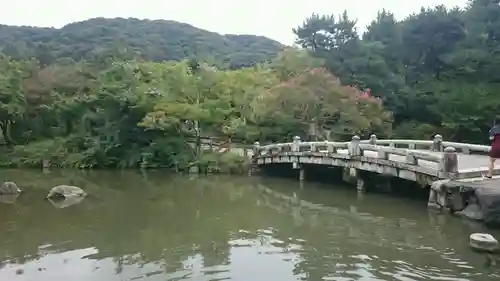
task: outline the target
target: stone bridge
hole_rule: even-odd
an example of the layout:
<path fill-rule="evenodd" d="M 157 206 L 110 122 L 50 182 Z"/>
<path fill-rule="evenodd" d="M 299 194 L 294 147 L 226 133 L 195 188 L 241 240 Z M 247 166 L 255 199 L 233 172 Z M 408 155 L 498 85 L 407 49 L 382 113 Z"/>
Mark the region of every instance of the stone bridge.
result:
<path fill-rule="evenodd" d="M 476 182 L 485 180 L 481 175 L 487 172 L 489 146 L 454 142 L 443 141 L 442 136 L 436 135 L 433 140 L 419 140 L 377 139 L 376 135 L 371 135 L 370 139 L 362 140 L 357 136 L 353 136 L 351 142 L 334 142 L 330 141 L 316 142 L 302 142 L 300 137 L 295 137 L 293 142 L 272 144 L 263 146 L 258 143 L 254 144 L 252 160 L 253 167 L 252 172 L 276 166 L 289 165 L 289 169 L 298 170 L 299 180 L 304 180 L 307 176 L 305 166 L 312 170 L 316 166 L 340 167 L 343 171 L 344 179 L 356 183 L 358 191 L 364 191 L 367 179 L 366 172 L 382 175 L 386 178 L 394 177 L 416 182 L 423 187 L 430 187 L 429 204 L 436 204 L 441 208 L 445 207 L 460 210 L 464 208 L 465 203 L 460 206 L 453 206 L 450 194 L 459 193 L 460 183 Z M 494 175 L 500 175 L 500 166 L 495 166 Z M 447 188 L 447 183 L 454 182 L 454 188 Z"/>

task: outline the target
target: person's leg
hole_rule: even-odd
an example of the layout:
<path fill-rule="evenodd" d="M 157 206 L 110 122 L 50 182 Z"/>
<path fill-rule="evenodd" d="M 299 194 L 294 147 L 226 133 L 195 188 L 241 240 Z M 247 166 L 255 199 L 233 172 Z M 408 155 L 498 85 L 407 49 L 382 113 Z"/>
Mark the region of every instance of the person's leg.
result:
<path fill-rule="evenodd" d="M 488 173 L 486 177 L 488 178 L 492 178 L 494 167 L 494 163 L 495 165 L 496 158 L 490 157 L 489 160 L 490 160 L 489 162 L 488 169 Z"/>

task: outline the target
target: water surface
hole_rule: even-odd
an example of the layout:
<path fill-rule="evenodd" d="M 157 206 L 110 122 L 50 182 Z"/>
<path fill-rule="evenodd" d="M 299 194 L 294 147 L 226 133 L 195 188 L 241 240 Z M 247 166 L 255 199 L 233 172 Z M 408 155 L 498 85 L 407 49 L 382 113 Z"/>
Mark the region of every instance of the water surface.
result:
<path fill-rule="evenodd" d="M 307 183 L 302 186 L 294 180 L 265 179 L 242 177 L 205 177 L 171 176 L 163 173 L 115 172 L 53 172 L 49 174 L 24 171 L 0 171 L 2 179 L 16 181 L 26 191 L 13 202 L 0 204 L 0 280 L 19 281 L 51 281 L 194 280 L 198 281 L 219 280 L 253 281 L 324 280 L 439 280 L 464 281 L 500 280 L 500 265 L 491 265 L 486 256 L 472 252 L 467 245 L 469 233 L 485 230 L 479 225 L 443 214 L 428 212 L 426 202 L 383 195 L 369 194 L 359 197 L 354 189 L 331 185 Z M 73 184 L 83 187 L 90 195 L 78 204 L 67 206 L 54 205 L 43 199 L 50 188 L 59 184 Z M 499 233 L 489 232 L 499 237 Z"/>

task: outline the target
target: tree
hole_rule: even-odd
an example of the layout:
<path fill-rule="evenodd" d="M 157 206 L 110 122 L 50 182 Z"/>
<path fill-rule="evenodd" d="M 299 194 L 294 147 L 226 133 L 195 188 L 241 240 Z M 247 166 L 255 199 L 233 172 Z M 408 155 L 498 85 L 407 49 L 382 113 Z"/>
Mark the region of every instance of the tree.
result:
<path fill-rule="evenodd" d="M 26 112 L 26 100 L 23 93 L 24 87 L 24 79 L 30 76 L 33 64 L 31 61 L 16 61 L 4 55 L 0 55 L 0 129 L 2 133 L 2 137 L 6 144 L 10 145 L 16 143 L 11 134 L 12 126 L 17 122 L 21 121 Z"/>
<path fill-rule="evenodd" d="M 500 21 L 500 9 L 497 1 L 476 0 L 470 2 L 467 8 L 461 10 L 457 8 L 447 9 L 443 6 L 425 8 L 401 21 L 396 21 L 392 13 L 386 10 L 381 11 L 362 36 L 351 33 L 353 29 L 346 23 L 340 33 L 351 34 L 346 41 L 332 39 L 339 33 L 338 17 L 314 15 L 307 19 L 295 31 L 298 43 L 311 52 L 314 56 L 325 60 L 324 66 L 344 84 L 351 84 L 361 89 L 370 89 L 372 94 L 382 99 L 385 107 L 393 112 L 396 135 L 427 138 L 438 131 L 451 139 L 481 142 L 488 140 L 479 133 L 488 129 L 492 117 L 498 110 L 498 102 L 495 94 L 498 90 L 500 63 L 498 52 L 497 32 Z M 346 15 L 341 17 L 346 22 L 352 22 Z"/>
<path fill-rule="evenodd" d="M 371 97 L 369 93 L 360 91 L 350 86 L 342 86 L 337 78 L 331 75 L 325 69 L 315 68 L 313 69 L 305 69 L 293 77 L 270 89 L 269 93 L 261 97 L 259 101 L 263 108 L 262 109 L 264 118 L 274 119 L 277 123 L 281 123 L 283 127 L 288 128 L 297 135 L 307 135 L 314 139 L 345 139 L 355 134 L 361 134 L 366 135 L 376 128 L 381 135 L 389 135 L 391 119 L 389 113 L 385 112 L 379 99 Z"/>

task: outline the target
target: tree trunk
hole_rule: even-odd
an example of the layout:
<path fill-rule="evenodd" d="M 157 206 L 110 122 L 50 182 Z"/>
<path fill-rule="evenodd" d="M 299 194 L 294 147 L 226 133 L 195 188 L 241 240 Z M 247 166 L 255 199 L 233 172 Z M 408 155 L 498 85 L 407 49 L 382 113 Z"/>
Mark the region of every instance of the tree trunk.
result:
<path fill-rule="evenodd" d="M 3 120 L 1 121 L 0 122 L 0 130 L 2 131 L 2 135 L 4 139 L 6 145 L 8 146 L 12 145 L 12 142 L 9 136 L 8 129 L 9 125 L 9 121 L 7 120 Z"/>

